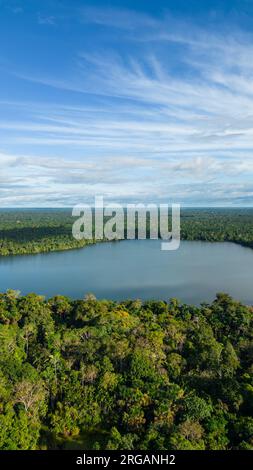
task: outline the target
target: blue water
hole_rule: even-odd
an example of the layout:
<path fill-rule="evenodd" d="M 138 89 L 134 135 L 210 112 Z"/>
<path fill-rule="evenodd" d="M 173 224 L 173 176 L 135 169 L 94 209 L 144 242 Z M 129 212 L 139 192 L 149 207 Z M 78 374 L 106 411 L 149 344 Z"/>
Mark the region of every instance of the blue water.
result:
<path fill-rule="evenodd" d="M 75 250 L 42 254 L 5 257 L 0 258 L 0 292 L 10 288 L 19 290 L 24 294 L 35 292 L 49 297 L 58 294 L 67 295 L 76 298 L 81 298 L 91 291 L 98 298 L 106 298 L 119 300 L 129 298 L 149 299 L 153 298 L 166 300 L 172 297 L 176 297 L 187 303 L 199 304 L 200 302 L 213 300 L 217 292 L 227 292 L 237 299 L 249 304 L 253 304 L 253 250 L 230 243 L 191 242 L 185 241 L 181 243 L 179 250 L 173 252 L 160 250 L 160 240 L 131 240 L 93 245 L 79 250 Z"/>

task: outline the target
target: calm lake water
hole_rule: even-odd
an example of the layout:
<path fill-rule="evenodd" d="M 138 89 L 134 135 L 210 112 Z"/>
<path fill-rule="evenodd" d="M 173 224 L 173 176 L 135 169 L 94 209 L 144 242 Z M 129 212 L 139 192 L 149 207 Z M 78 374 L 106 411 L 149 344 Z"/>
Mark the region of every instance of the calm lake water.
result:
<path fill-rule="evenodd" d="M 173 252 L 160 250 L 160 240 L 134 240 L 93 245 L 79 250 L 75 250 L 42 254 L 7 257 L 0 258 L 0 291 L 2 292 L 9 288 L 21 290 L 22 294 L 34 292 L 50 296 L 57 294 L 67 295 L 76 298 L 82 298 L 86 293 L 93 292 L 97 298 L 109 298 L 118 300 L 127 298 L 156 299 L 168 299 L 176 296 L 184 302 L 198 304 L 203 301 L 210 301 L 214 299 L 216 293 L 222 291 L 229 293 L 235 298 L 249 304 L 253 304 L 253 250 L 232 243 L 182 242 L 179 250 Z"/>

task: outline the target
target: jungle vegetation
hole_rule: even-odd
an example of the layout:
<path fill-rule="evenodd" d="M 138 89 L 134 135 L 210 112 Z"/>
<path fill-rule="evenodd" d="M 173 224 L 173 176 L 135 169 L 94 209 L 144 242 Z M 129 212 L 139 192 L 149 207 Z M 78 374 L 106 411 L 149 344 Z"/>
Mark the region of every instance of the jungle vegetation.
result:
<path fill-rule="evenodd" d="M 199 307 L 182 304 L 177 300 L 142 302 L 138 300 L 120 302 L 97 300 L 91 294 L 81 300 L 75 300 L 59 295 L 47 300 L 36 294 L 21 296 L 18 292 L 10 290 L 0 295 L 0 449 L 122 449 L 126 450 L 211 449 L 253 449 L 253 308 L 239 303 L 223 293 L 219 294 L 212 304 L 203 304 Z"/>
<path fill-rule="evenodd" d="M 72 233 L 72 225 L 75 219 L 71 215 L 71 211 L 66 209 L 47 209 L 38 210 L 34 209 L 26 210 L 8 210 L 0 210 L 0 256 L 44 252 L 73 249 L 82 247 L 87 244 L 96 242 L 95 239 L 89 241 L 85 240 L 78 241 L 73 238 Z M 181 237 L 184 240 L 221 241 L 229 241 L 241 244 L 246 246 L 253 247 L 253 209 L 183 209 L 181 213 Z M 147 232 L 149 235 L 149 227 L 147 221 Z"/>

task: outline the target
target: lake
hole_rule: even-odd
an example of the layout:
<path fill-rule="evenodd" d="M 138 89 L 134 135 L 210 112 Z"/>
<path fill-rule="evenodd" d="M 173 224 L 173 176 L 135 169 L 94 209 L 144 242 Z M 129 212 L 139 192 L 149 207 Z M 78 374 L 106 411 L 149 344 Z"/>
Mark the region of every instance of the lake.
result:
<path fill-rule="evenodd" d="M 198 304 L 203 301 L 212 301 L 217 292 L 227 292 L 237 299 L 248 304 L 253 304 L 253 250 L 231 243 L 218 243 L 182 241 L 179 250 L 173 252 L 160 250 L 161 244 L 159 240 L 127 240 L 119 242 L 102 243 L 81 249 L 33 255 L 28 255 L 5 257 L 0 258 L 0 291 L 2 292 L 9 288 L 20 290 L 24 295 L 30 292 L 35 292 L 49 297 L 58 294 L 68 295 L 74 298 L 82 298 L 88 293 L 92 292 L 98 298 L 105 298 L 119 300 L 128 298 L 155 299 L 168 299 L 174 296 L 187 303 Z"/>

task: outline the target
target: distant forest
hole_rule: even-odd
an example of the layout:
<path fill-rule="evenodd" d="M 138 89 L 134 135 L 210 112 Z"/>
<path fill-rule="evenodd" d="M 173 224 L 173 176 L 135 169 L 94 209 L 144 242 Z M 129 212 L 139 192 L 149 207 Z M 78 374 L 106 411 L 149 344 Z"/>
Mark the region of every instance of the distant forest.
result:
<path fill-rule="evenodd" d="M 187 449 L 192 450 L 253 449 L 253 309 L 237 302 L 225 294 L 218 294 L 214 302 L 197 307 L 181 304 L 175 298 L 168 301 L 127 301 L 119 303 L 111 301 L 98 301 L 91 295 L 82 300 L 73 300 L 59 295 L 48 300 L 35 294 L 23 296 L 12 290 L 0 295 L 0 449 L 129 449 L 150 450 Z"/>
<path fill-rule="evenodd" d="M 72 225 L 75 219 L 71 215 L 71 210 L 66 210 L 52 209 L 34 210 L 0 210 L 0 256 L 31 253 L 65 250 L 83 247 L 87 244 L 96 242 L 96 240 L 86 241 L 85 240 L 79 241 L 75 240 L 72 235 Z M 186 240 L 219 241 L 229 241 L 241 244 L 246 246 L 253 247 L 253 209 L 183 209 L 181 213 L 181 239 Z M 149 233 L 149 225 L 147 222 L 147 233 Z"/>

